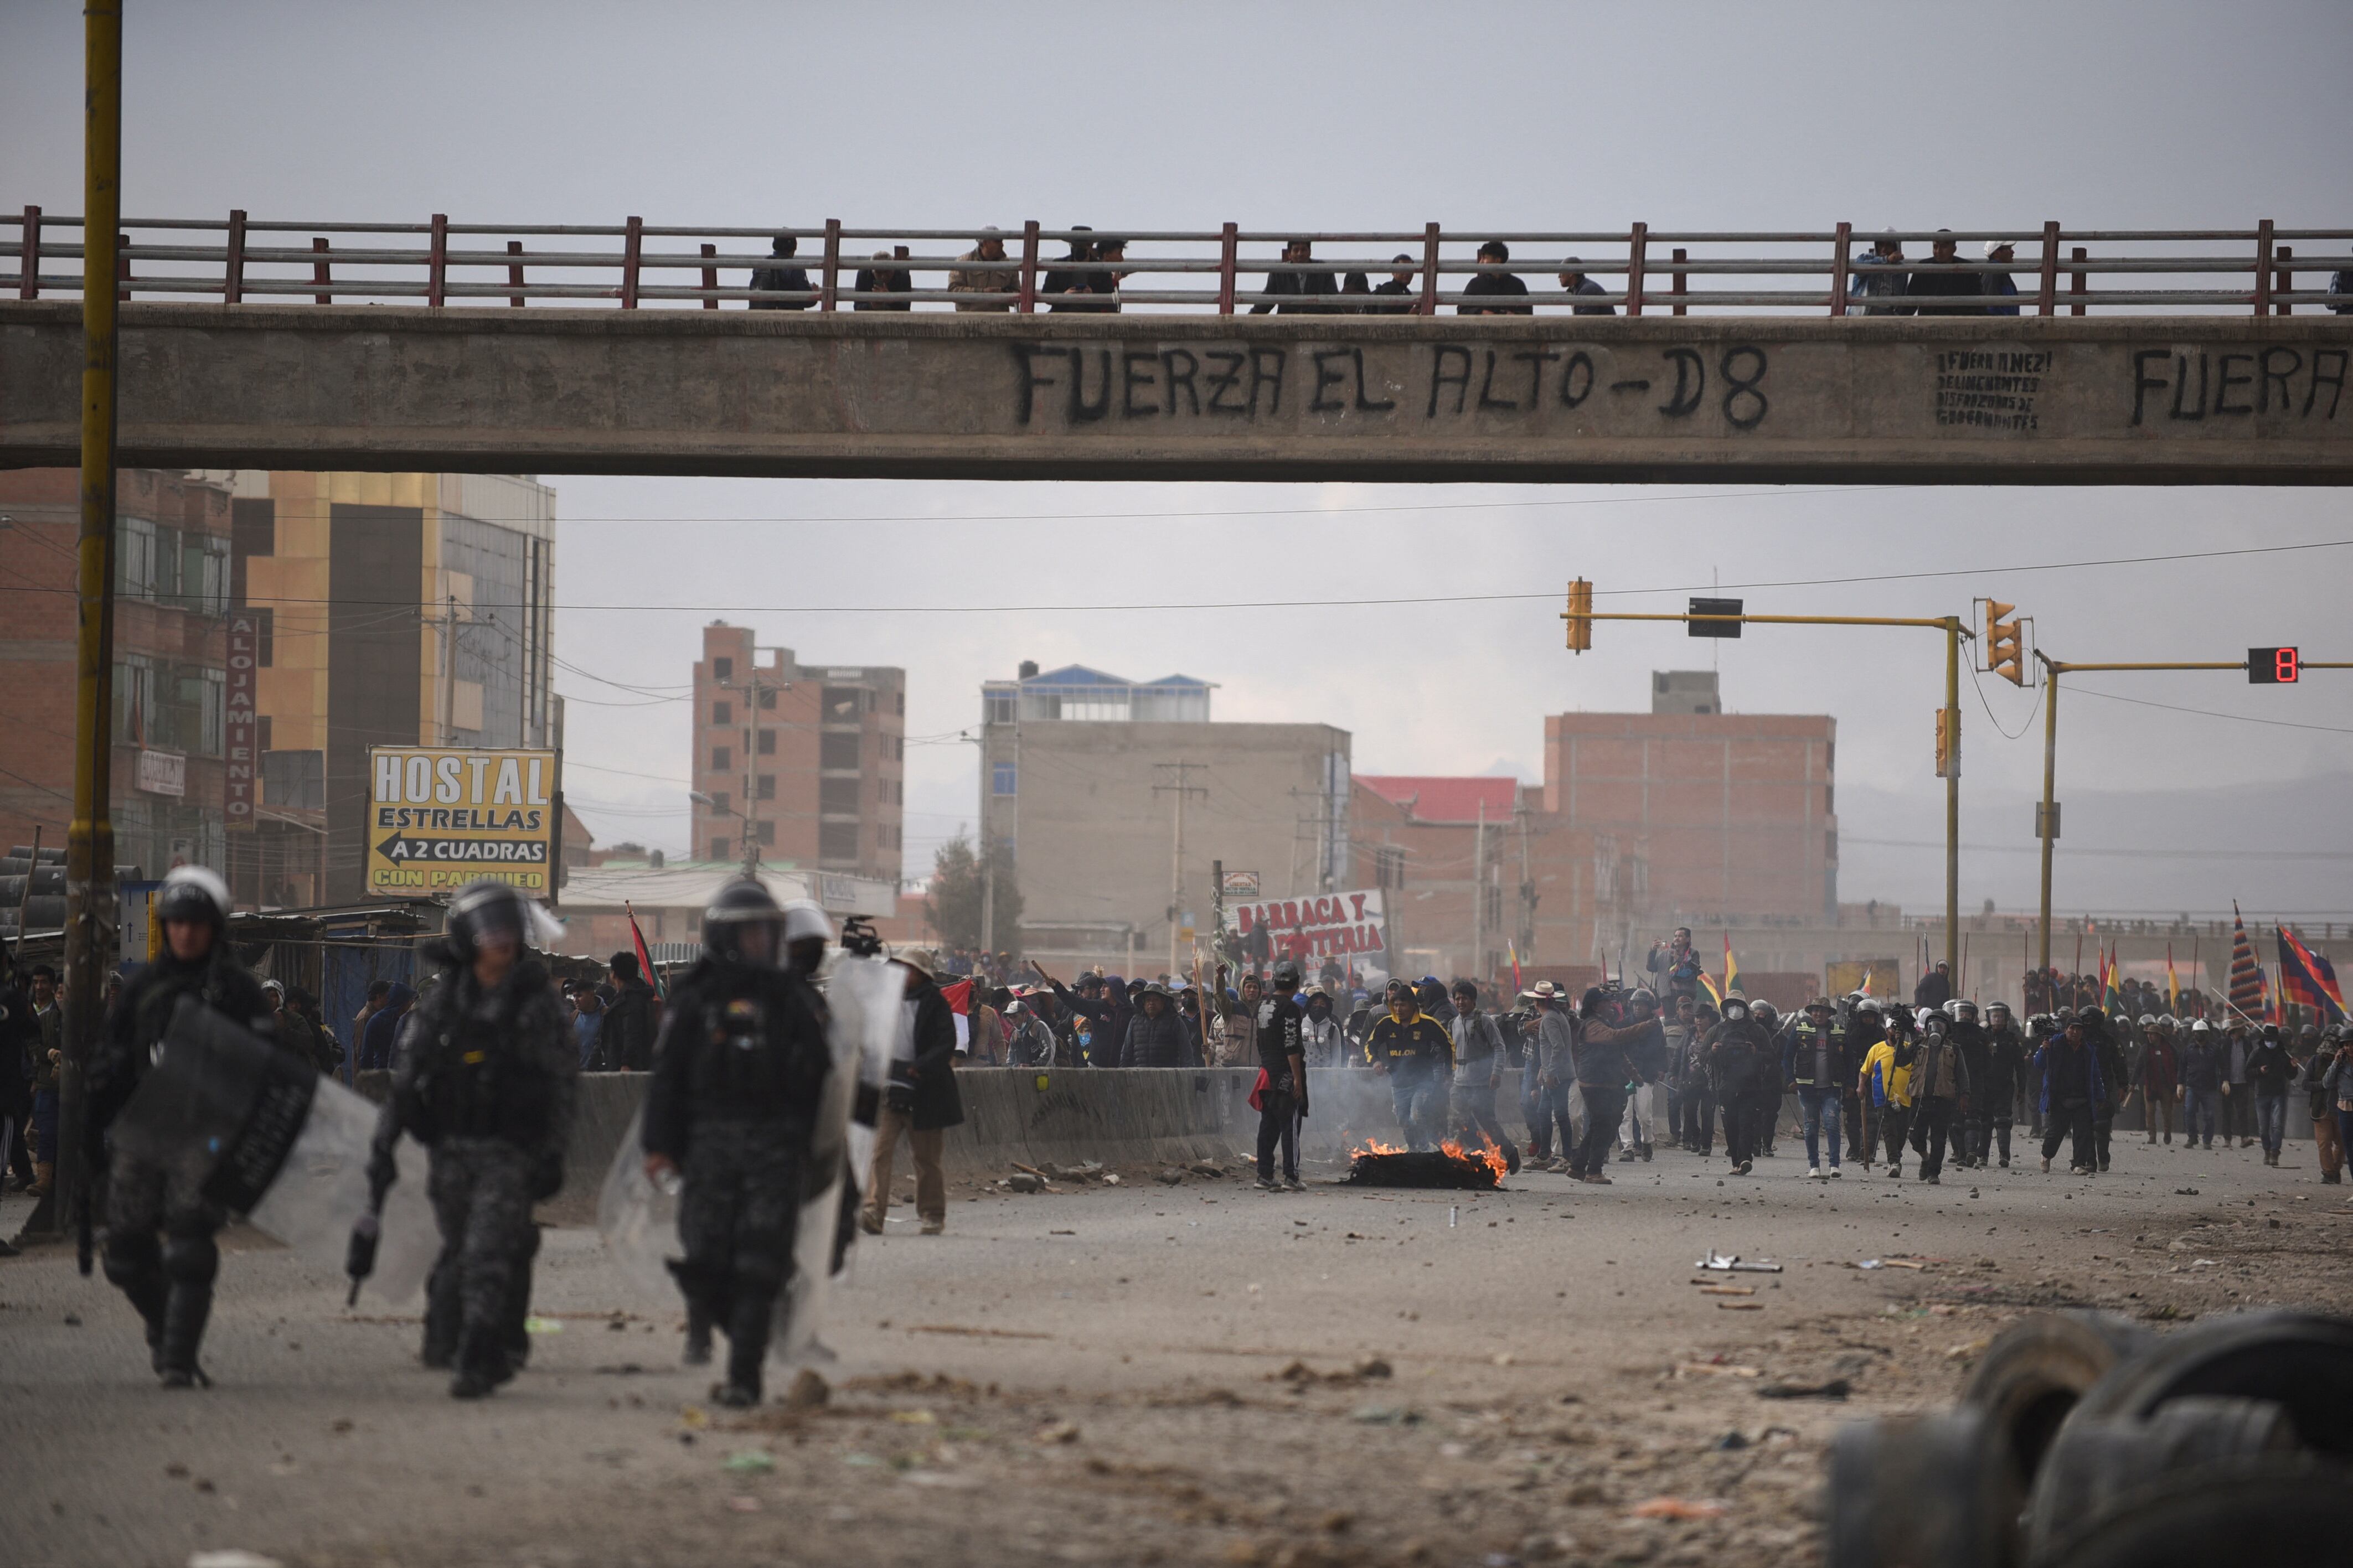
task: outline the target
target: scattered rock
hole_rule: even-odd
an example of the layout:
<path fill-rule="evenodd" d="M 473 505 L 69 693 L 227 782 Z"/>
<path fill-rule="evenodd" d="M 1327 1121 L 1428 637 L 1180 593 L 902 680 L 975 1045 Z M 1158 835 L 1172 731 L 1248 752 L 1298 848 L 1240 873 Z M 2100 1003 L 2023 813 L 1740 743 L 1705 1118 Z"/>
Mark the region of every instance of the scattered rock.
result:
<path fill-rule="evenodd" d="M 1041 1177 L 1025 1172 L 1015 1173 L 1007 1179 L 1005 1184 L 1013 1191 L 1025 1194 L 1035 1194 L 1042 1191 L 1045 1184 Z"/>
<path fill-rule="evenodd" d="M 1788 1380 L 1781 1380 L 1763 1384 L 1756 1392 L 1759 1397 L 1781 1400 L 1812 1398 L 1843 1401 L 1852 1392 L 1852 1384 L 1846 1378 L 1834 1378 L 1820 1384 L 1805 1384 Z"/>
<path fill-rule="evenodd" d="M 82 1327 L 82 1321 L 78 1314 L 69 1312 L 62 1319 L 64 1326 Z"/>
<path fill-rule="evenodd" d="M 1155 1173 L 1155 1179 L 1163 1184 L 1173 1185 L 1180 1184 L 1184 1179 L 1184 1172 L 1175 1168 L 1165 1168 Z"/>
<path fill-rule="evenodd" d="M 1419 1413 L 1405 1405 L 1362 1405 L 1351 1413 L 1350 1419 L 1360 1424 L 1374 1425 L 1407 1426 L 1419 1424 L 1422 1418 Z"/>
<path fill-rule="evenodd" d="M 1051 1424 L 1040 1429 L 1036 1435 L 1036 1441 L 1042 1444 L 1072 1445 L 1077 1443 L 1082 1436 L 1080 1427 L 1073 1423 L 1063 1421 Z"/>
<path fill-rule="evenodd" d="M 826 1379 L 813 1369 L 804 1368 L 797 1373 L 784 1395 L 782 1402 L 787 1409 L 805 1410 L 824 1406 L 829 1402 L 831 1389 Z"/>
<path fill-rule="evenodd" d="M 1355 1376 L 1360 1379 L 1386 1379 L 1393 1376 L 1393 1368 L 1387 1361 L 1377 1356 L 1366 1356 L 1358 1360 L 1352 1369 Z"/>

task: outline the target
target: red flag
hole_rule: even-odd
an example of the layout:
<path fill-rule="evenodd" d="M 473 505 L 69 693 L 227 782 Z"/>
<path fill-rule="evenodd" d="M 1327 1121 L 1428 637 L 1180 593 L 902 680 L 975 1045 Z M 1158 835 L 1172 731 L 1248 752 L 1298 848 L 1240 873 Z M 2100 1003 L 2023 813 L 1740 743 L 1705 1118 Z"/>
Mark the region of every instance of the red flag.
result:
<path fill-rule="evenodd" d="M 667 992 L 661 976 L 651 960 L 648 945 L 635 918 L 633 910 L 628 901 L 625 900 L 625 910 L 629 926 L 633 948 L 641 970 L 649 983 L 654 986 L 659 999 L 666 1001 Z"/>
<path fill-rule="evenodd" d="M 969 1016 L 974 989 L 972 979 L 968 978 L 941 988 L 941 993 L 955 1015 Z"/>

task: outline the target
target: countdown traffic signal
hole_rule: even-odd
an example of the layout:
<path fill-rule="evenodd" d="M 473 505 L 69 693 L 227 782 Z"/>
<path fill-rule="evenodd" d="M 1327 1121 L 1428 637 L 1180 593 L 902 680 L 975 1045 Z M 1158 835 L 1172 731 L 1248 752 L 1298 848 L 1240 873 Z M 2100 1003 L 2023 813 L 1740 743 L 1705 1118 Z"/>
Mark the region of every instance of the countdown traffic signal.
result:
<path fill-rule="evenodd" d="M 2298 648 L 2295 647 L 2249 648 L 2247 658 L 2247 672 L 2250 682 L 2256 684 L 2290 684 L 2299 682 L 2301 667 Z"/>

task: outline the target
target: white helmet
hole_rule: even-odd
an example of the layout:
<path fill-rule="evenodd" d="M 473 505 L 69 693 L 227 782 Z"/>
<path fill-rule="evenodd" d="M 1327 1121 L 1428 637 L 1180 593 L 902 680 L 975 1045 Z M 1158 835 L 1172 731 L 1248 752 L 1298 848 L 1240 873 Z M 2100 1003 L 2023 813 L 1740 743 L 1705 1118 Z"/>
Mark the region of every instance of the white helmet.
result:
<path fill-rule="evenodd" d="M 784 905 L 785 924 L 784 938 L 787 943 L 807 939 L 833 940 L 833 931 L 829 917 L 818 903 L 807 898 L 789 900 Z"/>
<path fill-rule="evenodd" d="M 1915 1026 L 1924 1034 L 1928 1032 L 1932 1023 L 1941 1026 L 1947 1022 L 1946 1016 L 1936 1008 L 1924 1006 L 1917 1009 L 1915 1020 Z"/>

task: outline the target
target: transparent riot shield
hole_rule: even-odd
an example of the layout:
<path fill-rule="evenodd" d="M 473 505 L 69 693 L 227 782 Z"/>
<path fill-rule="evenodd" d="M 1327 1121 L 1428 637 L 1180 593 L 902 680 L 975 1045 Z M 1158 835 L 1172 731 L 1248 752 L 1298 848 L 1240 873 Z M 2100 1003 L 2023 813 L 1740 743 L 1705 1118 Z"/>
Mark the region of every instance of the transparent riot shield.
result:
<path fill-rule="evenodd" d="M 642 1108 L 630 1120 L 598 1194 L 597 1226 L 607 1252 L 621 1276 L 625 1297 L 631 1305 L 649 1310 L 675 1309 L 680 1305 L 678 1289 L 666 1263 L 678 1248 L 678 1182 L 674 1173 L 667 1184 L 658 1184 L 645 1175 L 642 1141 Z"/>
<path fill-rule="evenodd" d="M 353 1226 L 370 1207 L 367 1169 L 377 1110 L 371 1102 L 193 997 L 181 999 L 148 1072 L 109 1131 L 113 1146 L 144 1162 L 185 1172 L 215 1201 L 318 1265 L 341 1269 Z M 426 1192 L 424 1151 L 405 1138 L 395 1156 L 402 1179 L 386 1197 L 372 1291 L 387 1305 L 417 1296 L 439 1246 Z"/>
<path fill-rule="evenodd" d="M 832 1285 L 846 1270 L 857 1234 L 856 1209 L 871 1168 L 875 1137 L 872 1112 L 900 1035 L 900 1016 L 908 972 L 881 959 L 843 953 L 831 970 L 827 990 L 833 1068 L 813 1131 L 804 1183 L 805 1200 L 796 1230 L 793 1273 L 778 1301 L 778 1313 L 771 1341 L 772 1353 L 789 1365 L 827 1355 L 817 1338 Z"/>

